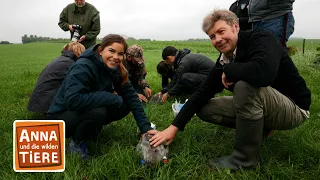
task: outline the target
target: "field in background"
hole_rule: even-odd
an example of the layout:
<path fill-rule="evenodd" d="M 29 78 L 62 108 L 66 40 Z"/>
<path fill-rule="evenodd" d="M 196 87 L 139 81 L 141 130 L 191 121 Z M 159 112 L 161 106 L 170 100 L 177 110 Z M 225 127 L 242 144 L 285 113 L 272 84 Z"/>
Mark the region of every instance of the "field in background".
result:
<path fill-rule="evenodd" d="M 111 124 L 105 127 L 97 142 L 91 144 L 96 156 L 92 161 L 83 161 L 77 156 L 67 154 L 66 161 L 66 170 L 62 173 L 15 173 L 12 168 L 12 129 L 13 121 L 19 119 L 37 119 L 39 115 L 26 111 L 29 96 L 40 72 L 52 60 L 59 55 L 64 44 L 56 43 L 40 43 L 12 45 L 0 45 L 0 52 L 0 138 L 0 179 L 109 179 L 242 179 L 317 179 L 320 175 L 320 105 L 319 101 L 320 97 L 319 81 L 320 75 L 320 67 L 313 64 L 317 48 L 320 44 L 320 40 L 307 40 L 304 57 L 302 53 L 302 40 L 293 40 L 288 43 L 298 48 L 298 53 L 292 57 L 301 74 L 305 79 L 312 93 L 311 118 L 298 128 L 287 131 L 277 131 L 272 137 L 268 138 L 262 147 L 261 163 L 257 169 L 231 174 L 227 171 L 214 173 L 207 169 L 206 162 L 207 158 L 229 155 L 232 151 L 234 140 L 234 130 L 203 122 L 197 117 L 193 118 L 186 127 L 185 131 L 178 133 L 176 139 L 170 146 L 170 155 L 168 164 L 148 168 L 139 166 L 139 159 L 133 150 L 138 142 L 135 135 L 137 127 L 132 114 L 122 120 Z M 168 45 L 172 45 L 178 48 L 189 48 L 194 52 L 203 53 L 214 60 L 218 57 L 210 42 L 166 41 L 128 41 L 129 44 L 139 43 L 145 50 L 146 64 L 148 73 L 147 79 L 154 93 L 159 92 L 161 83 L 160 77 L 154 69 L 161 58 L 161 50 Z M 173 121 L 173 114 L 171 110 L 171 104 L 175 99 L 170 99 L 167 103 L 160 105 L 147 104 L 147 114 L 151 122 L 155 123 L 160 131 L 164 129 Z"/>

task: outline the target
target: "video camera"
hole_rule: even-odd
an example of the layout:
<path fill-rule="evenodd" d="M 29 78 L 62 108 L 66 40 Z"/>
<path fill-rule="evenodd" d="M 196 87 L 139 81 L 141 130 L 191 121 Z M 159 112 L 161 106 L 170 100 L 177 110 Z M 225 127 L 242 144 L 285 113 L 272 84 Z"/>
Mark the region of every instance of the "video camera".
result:
<path fill-rule="evenodd" d="M 74 31 L 72 36 L 72 40 L 73 42 L 77 42 L 80 38 L 80 33 L 82 29 L 82 26 L 80 25 L 75 24 L 73 25 L 72 26 L 72 27 Z"/>

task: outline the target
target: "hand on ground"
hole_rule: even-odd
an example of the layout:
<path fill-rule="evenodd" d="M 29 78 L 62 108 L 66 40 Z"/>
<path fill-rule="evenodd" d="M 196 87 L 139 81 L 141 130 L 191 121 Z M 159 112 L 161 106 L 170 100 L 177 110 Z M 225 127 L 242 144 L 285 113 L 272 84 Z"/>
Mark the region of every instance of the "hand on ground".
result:
<path fill-rule="evenodd" d="M 168 99 L 169 95 L 170 94 L 166 93 L 162 95 L 162 100 L 161 98 L 162 103 L 166 103 L 164 102 Z"/>
<path fill-rule="evenodd" d="M 150 88 L 146 87 L 145 86 L 145 91 L 146 95 L 148 98 L 151 97 L 152 93 L 152 90 Z"/>
<path fill-rule="evenodd" d="M 138 93 L 139 98 L 141 102 L 143 101 L 144 102 L 148 102 L 148 99 L 143 95 Z"/>

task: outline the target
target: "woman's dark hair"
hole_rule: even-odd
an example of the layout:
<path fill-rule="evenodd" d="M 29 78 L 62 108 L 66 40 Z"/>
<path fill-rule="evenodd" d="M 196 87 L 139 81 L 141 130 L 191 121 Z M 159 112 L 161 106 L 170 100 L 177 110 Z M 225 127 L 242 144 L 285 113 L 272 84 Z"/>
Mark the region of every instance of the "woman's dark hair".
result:
<path fill-rule="evenodd" d="M 101 46 L 102 50 L 106 47 L 112 45 L 114 43 L 118 43 L 123 45 L 124 47 L 124 54 L 127 50 L 128 46 L 125 39 L 121 36 L 117 34 L 107 34 L 103 39 L 101 43 Z M 121 72 L 122 80 L 123 78 L 122 85 L 126 83 L 128 80 L 128 76 L 127 71 L 121 60 L 119 66 L 120 68 L 116 69 Z"/>
<path fill-rule="evenodd" d="M 102 49 L 103 49 L 107 46 L 109 46 L 113 44 L 114 43 L 119 43 L 123 45 L 124 47 L 124 52 L 126 52 L 126 51 L 128 47 L 128 46 L 125 39 L 121 36 L 117 34 L 109 34 L 105 36 L 102 41 L 101 44 Z"/>
<path fill-rule="evenodd" d="M 170 72 L 172 71 L 172 67 L 171 63 L 167 60 L 163 60 L 159 62 L 157 66 L 157 72 L 162 76 L 166 75 Z"/>
<path fill-rule="evenodd" d="M 168 46 L 164 48 L 162 52 L 162 56 L 163 60 L 167 60 L 167 56 L 175 56 L 177 51 L 178 51 L 175 47 L 171 46 Z"/>

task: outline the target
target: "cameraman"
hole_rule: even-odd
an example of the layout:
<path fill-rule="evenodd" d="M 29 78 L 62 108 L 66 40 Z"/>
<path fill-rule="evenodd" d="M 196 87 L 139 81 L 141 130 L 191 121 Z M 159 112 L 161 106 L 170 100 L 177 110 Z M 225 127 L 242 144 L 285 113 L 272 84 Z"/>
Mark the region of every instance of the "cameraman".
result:
<path fill-rule="evenodd" d="M 75 0 L 75 3 L 72 3 L 66 6 L 63 10 L 60 15 L 59 23 L 58 24 L 62 30 L 67 31 L 69 30 L 71 34 L 71 39 L 72 37 L 75 29 L 73 29 L 72 25 L 79 25 L 83 28 L 80 31 L 80 37 L 77 42 L 79 42 L 85 46 L 85 48 L 88 48 L 96 44 L 96 38 L 100 32 L 100 20 L 99 11 L 92 5 L 88 3 L 83 0 Z"/>

